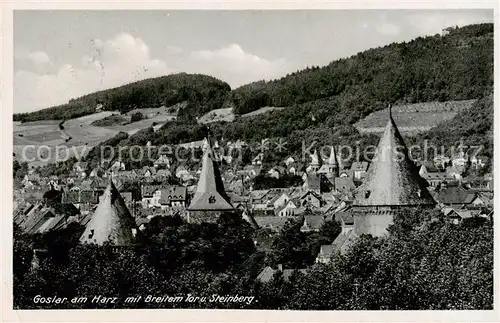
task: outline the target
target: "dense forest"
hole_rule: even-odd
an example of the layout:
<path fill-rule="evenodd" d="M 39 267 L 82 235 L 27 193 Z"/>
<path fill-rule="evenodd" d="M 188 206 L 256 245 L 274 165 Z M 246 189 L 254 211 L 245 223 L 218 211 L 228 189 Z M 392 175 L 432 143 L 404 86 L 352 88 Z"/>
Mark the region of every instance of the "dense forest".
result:
<path fill-rule="evenodd" d="M 83 245 L 77 244 L 83 229 L 73 224 L 64 231 L 33 236 L 24 235 L 16 227 L 14 231 L 14 308 L 201 308 L 293 309 L 312 310 L 397 309 L 461 309 L 466 310 L 493 309 L 493 223 L 482 219 L 469 219 L 456 226 L 445 220 L 439 211 L 424 211 L 414 210 L 395 219 L 387 237 L 379 238 L 362 235 L 345 255 L 335 254 L 329 264 L 313 264 L 320 245 L 331 243 L 341 230 L 338 222 L 326 221 L 319 232 L 305 233 L 300 231 L 301 222 L 292 220 L 277 234 L 271 234 L 263 229 L 255 230 L 237 214 L 225 214 L 215 223 L 191 224 L 174 217 L 157 217 L 152 219 L 142 238 L 145 244 L 134 248 L 113 249 L 109 246 Z M 189 293 L 208 299 L 214 294 L 225 295 L 255 296 L 252 303 L 186 302 L 168 303 L 143 302 L 145 296 L 185 296 Z M 67 297 L 88 297 L 89 301 L 83 304 L 40 304 L 33 301 L 36 295 Z M 266 265 L 276 269 L 281 263 L 284 269 L 308 269 L 304 272 L 295 272 L 287 280 L 279 270 L 269 282 L 263 283 L 255 279 Z M 98 304 L 89 302 L 94 294 L 121 298 L 116 304 Z M 46 248 L 47 252 L 40 256 L 38 270 L 30 270 L 33 248 Z M 270 236 L 267 250 L 257 249 L 253 239 L 259 235 Z M 124 297 L 143 295 L 141 302 L 124 304 Z"/>
<path fill-rule="evenodd" d="M 66 104 L 29 113 L 14 114 L 14 121 L 33 121 L 54 119 L 58 120 L 75 118 L 94 113 L 97 106 L 101 104 L 104 110 L 126 112 L 136 109 L 147 108 L 156 108 L 162 106 L 172 106 L 178 103 L 187 102 L 186 106 L 178 112 L 180 116 L 189 115 L 201 115 L 211 110 L 221 107 L 230 91 L 228 84 L 213 77 L 199 74 L 193 74 L 179 73 L 156 78 L 147 79 L 118 87 L 89 94 L 71 100 Z"/>
<path fill-rule="evenodd" d="M 202 75 L 178 74 L 145 80 L 115 88 L 90 94 L 72 100 L 67 104 L 30 113 L 13 115 L 15 121 L 31 121 L 45 119 L 68 119 L 95 112 L 96 105 L 103 104 L 105 110 L 129 111 L 135 108 L 147 108 L 173 105 L 187 100 L 188 106 L 180 111 L 180 116 L 195 117 L 217 108 L 233 106 L 235 114 L 239 115 L 253 111 L 265 106 L 287 107 L 287 110 L 306 109 L 309 118 L 313 117 L 327 124 L 351 124 L 372 112 L 385 107 L 385 102 L 404 103 L 472 99 L 488 95 L 493 89 L 493 24 L 479 24 L 450 29 L 450 33 L 445 36 L 438 35 L 418 38 L 408 42 L 396 43 L 362 52 L 347 58 L 336 60 L 323 67 L 311 67 L 269 82 L 259 81 L 231 90 L 228 84 L 212 77 Z"/>
<path fill-rule="evenodd" d="M 409 42 L 394 43 L 384 47 L 371 49 L 357 54 L 351 57 L 334 61 L 323 67 L 314 67 L 295 72 L 280 79 L 268 82 L 261 81 L 242 86 L 231 92 L 236 114 L 244 114 L 266 106 L 288 107 L 329 97 L 333 106 L 329 112 L 339 111 L 345 123 L 350 123 L 380 108 L 381 102 L 408 103 L 471 99 L 491 93 L 493 83 L 493 24 L 479 24 L 451 29 L 447 36 L 436 35 L 423 38 L 419 37 Z"/>

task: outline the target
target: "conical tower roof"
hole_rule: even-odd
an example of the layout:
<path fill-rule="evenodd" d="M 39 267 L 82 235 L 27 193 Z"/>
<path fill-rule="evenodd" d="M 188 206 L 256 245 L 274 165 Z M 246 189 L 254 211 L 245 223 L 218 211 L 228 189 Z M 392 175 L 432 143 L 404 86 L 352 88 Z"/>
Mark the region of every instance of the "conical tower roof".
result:
<path fill-rule="evenodd" d="M 100 199 L 100 201 L 93 215 L 80 239 L 80 243 L 92 243 L 101 245 L 107 242 L 115 246 L 129 246 L 134 244 L 134 236 L 132 230 L 136 228 L 135 222 L 124 202 L 122 197 L 111 180 Z"/>
<path fill-rule="evenodd" d="M 229 198 L 226 194 L 224 188 L 218 165 L 214 160 L 214 155 L 209 140 L 207 140 L 207 144 L 204 153 L 202 163 L 202 168 L 196 191 L 188 210 L 193 211 L 222 211 L 233 210 L 234 208 L 231 204 Z"/>
<path fill-rule="evenodd" d="M 369 168 L 364 182 L 357 191 L 353 206 L 407 206 L 430 205 L 436 204 L 432 197 L 425 186 L 424 182 L 418 173 L 417 166 L 409 159 L 408 150 L 400 133 L 393 119 L 389 107 L 389 120 L 382 136 L 380 140 L 373 160 Z"/>

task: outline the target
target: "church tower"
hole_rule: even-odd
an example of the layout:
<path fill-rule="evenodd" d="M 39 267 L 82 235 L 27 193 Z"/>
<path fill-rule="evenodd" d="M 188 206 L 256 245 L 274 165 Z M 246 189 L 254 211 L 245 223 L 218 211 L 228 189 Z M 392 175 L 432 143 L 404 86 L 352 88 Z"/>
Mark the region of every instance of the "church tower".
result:
<path fill-rule="evenodd" d="M 381 137 L 373 160 L 368 170 L 364 183 L 356 190 L 356 194 L 352 209 L 354 218 L 356 234 L 371 234 L 375 236 L 380 236 L 385 234 L 388 227 L 393 222 L 393 218 L 396 213 L 417 207 L 433 208 L 436 204 L 418 173 L 416 165 L 410 160 L 407 147 L 392 117 L 391 107 L 389 105 L 389 120 Z"/>
<path fill-rule="evenodd" d="M 188 208 L 188 221 L 193 222 L 214 221 L 218 216 L 222 212 L 234 211 L 234 208 L 230 201 L 230 200 L 225 191 L 222 180 L 219 168 L 211 146 L 210 139 L 206 140 L 206 144 L 203 156 L 201 172 L 196 191 L 192 200 Z"/>
<path fill-rule="evenodd" d="M 80 243 L 93 243 L 99 245 L 103 245 L 107 241 L 113 246 L 119 247 L 130 246 L 135 245 L 135 236 L 137 229 L 134 218 L 131 215 L 122 197 L 113 183 L 111 178 L 108 185 L 101 198 L 98 205 L 91 219 L 87 225 L 80 239 Z"/>

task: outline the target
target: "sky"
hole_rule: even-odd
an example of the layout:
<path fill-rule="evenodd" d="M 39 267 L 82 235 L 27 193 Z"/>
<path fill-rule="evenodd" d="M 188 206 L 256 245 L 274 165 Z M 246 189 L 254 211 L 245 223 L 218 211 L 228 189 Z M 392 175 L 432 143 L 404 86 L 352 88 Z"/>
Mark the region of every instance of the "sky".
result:
<path fill-rule="evenodd" d="M 350 56 L 367 49 L 397 42 L 408 41 L 416 37 L 440 33 L 442 28 L 494 21 L 493 10 L 325 10 L 247 11 L 183 10 L 173 11 L 155 10 L 125 11 L 121 10 L 97 11 L 15 11 L 14 16 L 14 113 L 29 112 L 68 102 L 72 98 L 147 78 L 182 72 L 207 74 L 225 81 L 233 88 L 255 81 L 275 79 L 308 66 L 323 66 L 334 60 Z"/>

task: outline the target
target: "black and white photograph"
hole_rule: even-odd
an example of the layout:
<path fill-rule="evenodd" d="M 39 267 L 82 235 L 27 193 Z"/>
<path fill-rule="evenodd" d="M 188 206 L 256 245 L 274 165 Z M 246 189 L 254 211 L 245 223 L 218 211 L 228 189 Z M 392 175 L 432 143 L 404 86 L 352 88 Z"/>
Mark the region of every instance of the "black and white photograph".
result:
<path fill-rule="evenodd" d="M 365 9 L 236 10 L 98 9 L 45 10 L 12 10 L 12 122 L 12 161 L 12 199 L 12 234 L 11 310 L 73 310 L 176 309 L 318 311 L 494 310 L 494 43 L 497 11 L 488 8 L 404 9 Z"/>

